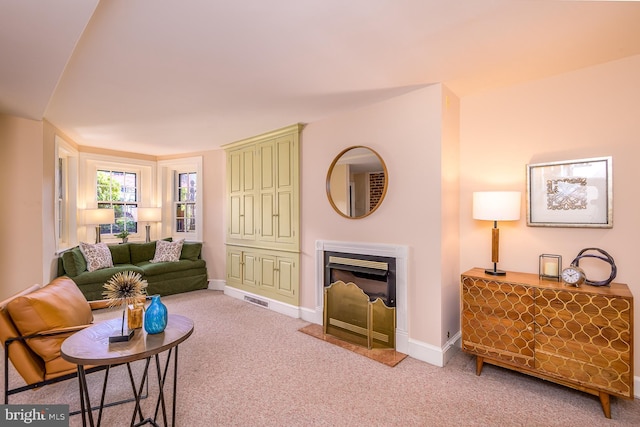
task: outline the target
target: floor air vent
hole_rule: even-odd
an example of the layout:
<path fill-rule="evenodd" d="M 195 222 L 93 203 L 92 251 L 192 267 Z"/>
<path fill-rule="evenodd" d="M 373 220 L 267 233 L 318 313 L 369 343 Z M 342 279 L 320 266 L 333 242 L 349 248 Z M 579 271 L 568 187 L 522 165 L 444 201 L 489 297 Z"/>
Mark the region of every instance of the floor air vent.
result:
<path fill-rule="evenodd" d="M 244 296 L 244 300 L 257 305 L 268 308 L 268 302 L 260 299 L 248 296 Z"/>

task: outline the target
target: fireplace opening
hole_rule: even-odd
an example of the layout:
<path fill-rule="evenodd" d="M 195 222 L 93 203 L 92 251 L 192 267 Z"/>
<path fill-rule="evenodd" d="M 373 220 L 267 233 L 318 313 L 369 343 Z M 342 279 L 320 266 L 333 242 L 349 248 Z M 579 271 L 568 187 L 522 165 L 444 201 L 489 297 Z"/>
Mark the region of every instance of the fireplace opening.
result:
<path fill-rule="evenodd" d="M 324 251 L 324 263 L 325 267 L 324 282 L 325 288 L 338 281 L 355 284 L 366 293 L 372 303 L 379 298 L 388 307 L 396 307 L 396 262 L 395 258 L 380 256 Z"/>

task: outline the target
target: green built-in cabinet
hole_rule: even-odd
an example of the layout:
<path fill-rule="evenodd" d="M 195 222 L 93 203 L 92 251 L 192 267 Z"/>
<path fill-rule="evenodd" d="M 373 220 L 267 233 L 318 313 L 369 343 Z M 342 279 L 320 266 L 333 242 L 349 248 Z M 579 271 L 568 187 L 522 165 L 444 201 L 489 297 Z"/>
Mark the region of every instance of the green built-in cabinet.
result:
<path fill-rule="evenodd" d="M 227 157 L 227 202 L 228 206 L 226 243 L 227 247 L 227 285 L 252 293 L 295 305 L 299 303 L 299 230 L 300 226 L 299 203 L 299 141 L 302 125 L 295 125 L 225 146 Z"/>

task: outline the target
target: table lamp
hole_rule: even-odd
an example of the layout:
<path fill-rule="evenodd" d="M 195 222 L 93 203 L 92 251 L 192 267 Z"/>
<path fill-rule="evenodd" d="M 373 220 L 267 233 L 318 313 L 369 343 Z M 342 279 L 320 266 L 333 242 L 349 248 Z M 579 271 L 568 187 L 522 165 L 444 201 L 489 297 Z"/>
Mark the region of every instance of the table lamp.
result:
<path fill-rule="evenodd" d="M 492 256 L 493 268 L 484 270 L 486 274 L 501 276 L 507 273 L 497 269 L 497 264 L 499 260 L 499 230 L 497 224 L 498 221 L 520 220 L 521 193 L 516 191 L 491 191 L 487 192 L 473 192 L 473 218 L 477 220 L 487 220 L 495 222 L 492 231 Z"/>
<path fill-rule="evenodd" d="M 138 207 L 137 210 L 137 222 L 146 222 L 145 229 L 146 227 L 146 237 L 145 242 L 150 242 L 150 222 L 161 222 L 161 208 L 155 207 Z"/>
<path fill-rule="evenodd" d="M 100 243 L 101 240 L 100 235 L 100 224 L 113 224 L 115 221 L 115 216 L 114 209 L 110 208 L 93 208 L 89 209 L 84 209 L 84 223 L 88 225 L 95 225 L 96 237 L 95 243 Z"/>

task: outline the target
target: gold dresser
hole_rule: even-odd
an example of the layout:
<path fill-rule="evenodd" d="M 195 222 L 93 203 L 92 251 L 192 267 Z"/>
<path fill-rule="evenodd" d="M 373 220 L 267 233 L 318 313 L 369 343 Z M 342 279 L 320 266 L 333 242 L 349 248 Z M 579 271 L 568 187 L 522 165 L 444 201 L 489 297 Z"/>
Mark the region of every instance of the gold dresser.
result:
<path fill-rule="evenodd" d="M 547 380 L 598 396 L 606 417 L 611 418 L 610 395 L 633 399 L 633 297 L 627 285 L 613 282 L 609 287 L 570 287 L 555 281 L 543 280 L 536 274 L 508 272 L 503 276 L 486 275 L 482 268 L 475 268 L 461 274 L 461 320 L 462 350 L 476 356 L 476 373 L 480 376 L 484 362 L 500 366 Z"/>

